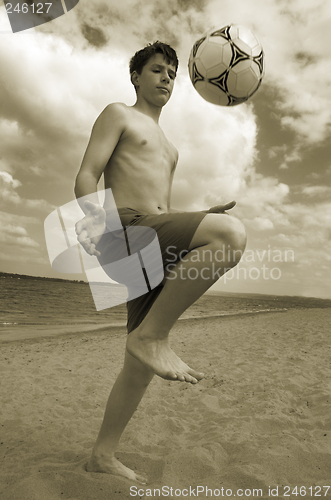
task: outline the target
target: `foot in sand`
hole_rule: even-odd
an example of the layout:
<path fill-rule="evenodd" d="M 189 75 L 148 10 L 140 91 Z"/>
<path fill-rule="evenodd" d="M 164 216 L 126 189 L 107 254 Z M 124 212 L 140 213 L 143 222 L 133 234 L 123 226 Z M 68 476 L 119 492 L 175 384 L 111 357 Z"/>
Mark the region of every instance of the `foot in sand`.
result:
<path fill-rule="evenodd" d="M 135 481 L 141 484 L 147 484 L 147 477 L 142 474 L 138 474 L 124 465 L 113 456 L 109 457 L 103 456 L 97 456 L 93 455 L 89 461 L 86 466 L 87 472 L 91 472 L 106 473 L 121 476 L 133 481 Z"/>
<path fill-rule="evenodd" d="M 157 339 L 145 336 L 140 332 L 139 327 L 131 332 L 128 337 L 126 347 L 129 353 L 151 369 L 154 373 L 163 378 L 169 380 L 183 381 L 195 384 L 204 377 L 204 375 L 192 369 L 179 358 L 169 346 L 168 338 L 164 339 Z"/>

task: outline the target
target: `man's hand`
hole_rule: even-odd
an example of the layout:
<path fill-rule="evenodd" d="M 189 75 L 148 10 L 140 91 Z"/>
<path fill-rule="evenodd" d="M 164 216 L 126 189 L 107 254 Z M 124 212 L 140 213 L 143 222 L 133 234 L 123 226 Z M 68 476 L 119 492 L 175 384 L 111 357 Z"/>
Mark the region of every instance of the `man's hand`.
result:
<path fill-rule="evenodd" d="M 104 232 L 106 226 L 105 222 L 106 218 L 106 213 L 103 207 L 94 203 L 89 201 L 85 201 L 84 206 L 88 211 L 85 217 L 80 221 L 76 223 L 75 228 L 78 240 L 88 254 L 98 256 L 101 254 L 95 248 L 97 244 L 100 240 Z"/>
<path fill-rule="evenodd" d="M 210 209 L 205 211 L 207 213 L 225 213 L 225 211 L 233 208 L 236 204 L 235 200 L 224 205 L 218 205 L 211 208 Z"/>

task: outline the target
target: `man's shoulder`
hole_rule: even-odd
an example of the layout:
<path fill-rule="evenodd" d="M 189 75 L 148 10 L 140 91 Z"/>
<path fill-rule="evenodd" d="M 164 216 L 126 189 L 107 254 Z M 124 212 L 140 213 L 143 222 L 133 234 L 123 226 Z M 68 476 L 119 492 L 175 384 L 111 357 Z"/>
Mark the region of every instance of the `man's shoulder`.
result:
<path fill-rule="evenodd" d="M 127 105 L 121 102 L 115 102 L 107 105 L 102 112 L 100 116 L 109 117 L 114 118 L 115 116 L 118 117 L 125 117 L 128 115 L 129 109 Z"/>
<path fill-rule="evenodd" d="M 107 105 L 99 115 L 94 124 L 93 129 L 96 131 L 101 131 L 105 130 L 114 129 L 114 126 L 120 130 L 125 129 L 129 121 L 127 107 L 124 103 L 116 102 Z"/>

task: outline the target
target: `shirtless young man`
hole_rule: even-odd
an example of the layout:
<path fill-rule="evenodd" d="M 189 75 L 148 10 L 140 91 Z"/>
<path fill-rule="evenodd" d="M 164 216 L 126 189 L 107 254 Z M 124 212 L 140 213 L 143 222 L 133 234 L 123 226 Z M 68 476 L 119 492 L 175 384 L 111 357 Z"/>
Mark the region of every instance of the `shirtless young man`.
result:
<path fill-rule="evenodd" d="M 178 244 L 178 256 L 182 257 L 183 246 L 187 253 L 184 260 L 179 260 L 171 267 L 172 278 L 168 280 L 166 272 L 162 285 L 141 297 L 128 302 L 128 336 L 123 368 L 118 377 L 110 394 L 100 431 L 87 467 L 87 471 L 104 472 L 120 475 L 144 483 L 145 478 L 124 466 L 115 458 L 114 453 L 122 434 L 154 375 L 170 380 L 196 383 L 204 376 L 183 362 L 170 348 L 168 337 L 171 328 L 182 313 L 200 297 L 219 277 L 238 263 L 246 243 L 245 229 L 239 220 L 223 213 L 234 206 L 234 202 L 224 206 L 217 206 L 203 212 L 172 212 L 170 208 L 171 187 L 178 156 L 176 149 L 166 138 L 158 123 L 162 108 L 168 101 L 172 93 L 178 64 L 176 53 L 168 45 L 156 42 L 135 54 L 130 63 L 131 81 L 135 87 L 137 98 L 133 107 L 118 102 L 107 106 L 94 125 L 88 146 L 76 180 L 75 193 L 77 198 L 90 195 L 82 208 L 86 215 L 76 226 L 78 239 L 86 251 L 102 260 L 102 254 L 107 251 L 107 234 L 102 235 L 105 230 L 108 206 L 106 197 L 104 207 L 100 206 L 96 193 L 98 180 L 104 174 L 105 188 L 111 188 L 123 226 L 134 224 L 153 227 L 157 232 L 164 260 L 165 256 L 165 245 L 170 243 L 172 249 Z M 203 251 L 210 250 L 209 255 L 214 255 L 217 250 L 225 247 L 233 252 L 225 252 L 229 259 L 221 263 L 213 258 L 206 262 Z M 187 273 L 193 266 L 196 279 L 181 279 L 182 274 L 176 273 L 179 265 Z M 212 272 L 216 264 L 218 275 Z M 201 259 L 196 258 L 200 251 Z"/>

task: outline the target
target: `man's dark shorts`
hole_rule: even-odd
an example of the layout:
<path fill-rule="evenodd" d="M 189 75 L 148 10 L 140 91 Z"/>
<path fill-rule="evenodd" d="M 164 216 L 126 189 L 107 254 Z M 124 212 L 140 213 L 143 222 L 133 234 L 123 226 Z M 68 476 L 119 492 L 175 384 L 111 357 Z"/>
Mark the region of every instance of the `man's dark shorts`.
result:
<path fill-rule="evenodd" d="M 118 211 L 120 219 L 124 228 L 130 226 L 141 226 L 153 228 L 157 234 L 162 256 L 163 266 L 164 270 L 168 264 L 178 262 L 187 253 L 194 234 L 197 228 L 206 215 L 206 212 L 186 212 L 155 214 L 150 214 L 130 208 L 119 208 Z M 163 287 L 162 283 L 149 292 L 127 302 L 127 308 L 128 316 L 127 323 L 128 333 L 137 328 L 143 320 L 161 291 Z M 109 254 L 115 251 L 114 246 L 114 239 L 111 232 L 105 232 L 97 246 L 97 250 L 102 254 L 99 258 L 99 262 L 103 265 L 109 260 Z"/>

